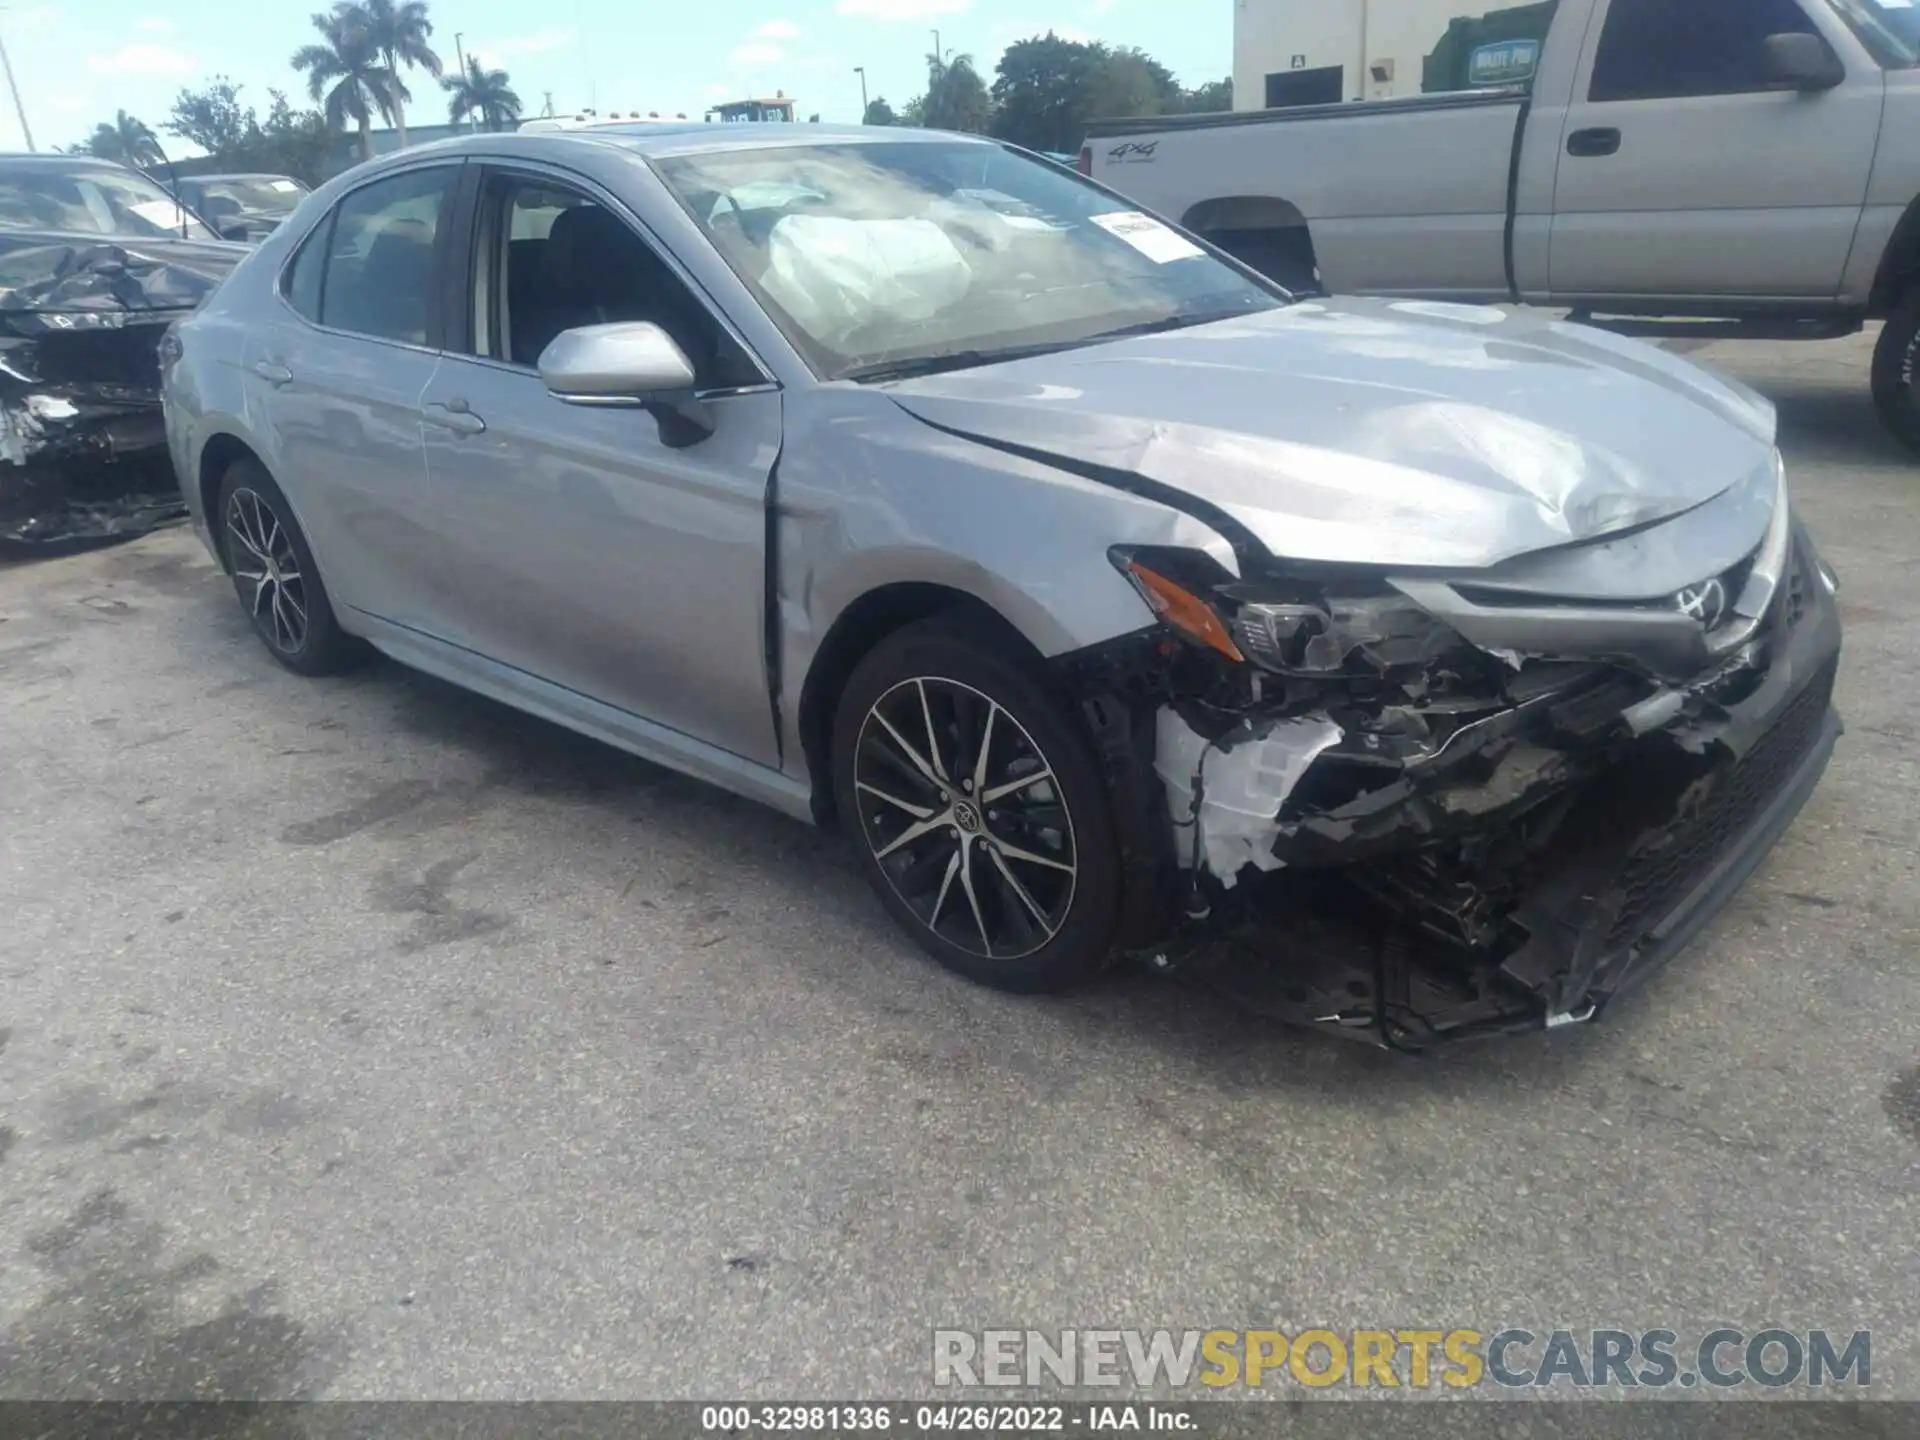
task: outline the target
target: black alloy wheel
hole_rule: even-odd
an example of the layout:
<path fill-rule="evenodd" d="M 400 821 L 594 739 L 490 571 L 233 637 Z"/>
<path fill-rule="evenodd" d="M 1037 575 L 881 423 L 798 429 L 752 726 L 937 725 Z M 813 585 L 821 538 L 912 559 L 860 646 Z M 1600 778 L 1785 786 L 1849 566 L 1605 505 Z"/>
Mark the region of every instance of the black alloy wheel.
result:
<path fill-rule="evenodd" d="M 281 490 L 257 461 L 243 458 L 230 467 L 222 481 L 216 511 L 208 519 L 237 594 L 253 628 L 276 660 L 299 675 L 318 676 L 348 668 L 364 655 L 363 645 L 339 626 L 310 549 Z"/>
<path fill-rule="evenodd" d="M 1059 989 L 1097 970 L 1105 960 L 1117 902 L 1117 860 L 1105 790 L 1083 740 L 1039 673 L 981 636 L 935 621 L 891 637 L 860 665 L 843 698 L 836 730 L 836 790 L 843 817 L 859 842 L 869 879 L 895 916 L 934 957 L 973 979 L 1015 991 Z"/>

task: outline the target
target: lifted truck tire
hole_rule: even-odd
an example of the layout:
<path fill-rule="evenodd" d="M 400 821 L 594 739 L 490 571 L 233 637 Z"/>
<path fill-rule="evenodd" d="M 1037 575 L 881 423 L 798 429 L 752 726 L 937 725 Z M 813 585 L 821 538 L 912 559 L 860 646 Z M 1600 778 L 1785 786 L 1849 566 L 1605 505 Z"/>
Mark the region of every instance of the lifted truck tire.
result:
<path fill-rule="evenodd" d="M 1874 401 L 1885 426 L 1912 451 L 1920 456 L 1920 290 L 1911 291 L 1887 319 L 1874 351 L 1871 376 Z"/>
<path fill-rule="evenodd" d="M 1120 896 L 1120 863 L 1108 793 L 1088 741 L 1038 665 L 1011 651 L 1005 640 L 943 616 L 891 634 L 859 663 L 839 700 L 832 736 L 836 806 L 871 885 L 901 927 L 941 964 L 977 982 L 1009 992 L 1063 991 L 1099 973 L 1110 959 Z"/>

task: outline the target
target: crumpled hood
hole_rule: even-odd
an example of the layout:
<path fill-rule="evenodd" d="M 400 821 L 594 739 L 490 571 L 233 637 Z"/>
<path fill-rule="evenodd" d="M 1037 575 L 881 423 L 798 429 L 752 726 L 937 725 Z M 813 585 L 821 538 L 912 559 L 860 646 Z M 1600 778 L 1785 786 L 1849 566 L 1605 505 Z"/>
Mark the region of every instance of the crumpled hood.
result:
<path fill-rule="evenodd" d="M 1276 555 L 1300 560 L 1413 568 L 1472 568 L 1645 525 L 1689 511 L 1771 466 L 1776 416 L 1767 400 L 1653 347 L 1522 311 L 1408 301 L 1333 300 L 1300 304 L 1235 320 L 887 385 L 884 392 L 912 415 L 950 431 L 1053 458 L 1067 467 L 1101 466 L 1181 491 L 1228 513 Z"/>
<path fill-rule="evenodd" d="M 0 238 L 0 320 L 13 333 L 116 327 L 196 308 L 250 251 L 244 244 L 159 237 L 135 239 L 12 232 Z"/>

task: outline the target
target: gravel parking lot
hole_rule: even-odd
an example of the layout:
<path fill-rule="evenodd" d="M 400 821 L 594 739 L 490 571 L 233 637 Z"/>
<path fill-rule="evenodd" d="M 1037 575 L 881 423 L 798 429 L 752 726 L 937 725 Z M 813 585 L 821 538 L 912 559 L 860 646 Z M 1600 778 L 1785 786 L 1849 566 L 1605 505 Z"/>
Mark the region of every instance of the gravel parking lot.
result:
<path fill-rule="evenodd" d="M 1867 341 L 1700 352 L 1778 399 L 1799 501 L 1842 578 L 1849 644 L 1840 689 L 1849 732 L 1822 789 L 1755 881 L 1695 950 L 1596 1027 L 1460 1050 L 1422 1063 L 1246 1020 L 1207 998 L 1138 976 L 1059 1001 L 999 997 L 946 976 L 899 938 L 846 855 L 824 835 L 383 662 L 336 682 L 300 681 L 267 659 L 198 543 L 182 529 L 103 553 L 0 568 L 0 1396 L 835 1397 L 926 1394 L 932 1328 L 1464 1326 L 1873 1329 L 1875 1392 L 1920 1399 L 1920 969 L 1920 469 L 1881 435 L 1865 393 Z"/>

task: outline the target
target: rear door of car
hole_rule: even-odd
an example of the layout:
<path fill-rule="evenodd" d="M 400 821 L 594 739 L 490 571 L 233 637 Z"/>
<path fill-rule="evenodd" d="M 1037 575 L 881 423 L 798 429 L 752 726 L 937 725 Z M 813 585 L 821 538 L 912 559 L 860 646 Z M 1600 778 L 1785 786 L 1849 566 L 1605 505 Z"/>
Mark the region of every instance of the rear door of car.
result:
<path fill-rule="evenodd" d="M 439 362 L 440 290 L 460 162 L 391 171 L 347 193 L 304 241 L 280 279 L 280 304 L 249 341 L 243 362 L 257 433 L 267 440 L 270 465 L 328 577 L 334 601 L 403 625 L 421 628 L 436 606 L 433 567 L 437 537 L 428 504 L 421 432 L 421 398 Z"/>
<path fill-rule="evenodd" d="M 422 398 L 436 551 L 444 560 L 434 634 L 499 663 L 757 762 L 778 763 L 766 660 L 766 496 L 781 443 L 781 391 L 700 289 L 620 198 L 578 175 L 541 165 L 475 165 L 469 182 L 471 259 L 465 303 L 452 304 L 448 351 Z M 713 432 L 691 443 L 667 444 L 659 421 L 640 407 L 566 404 L 546 390 L 534 362 L 558 328 L 627 320 L 660 321 L 691 354 L 699 403 Z"/>

